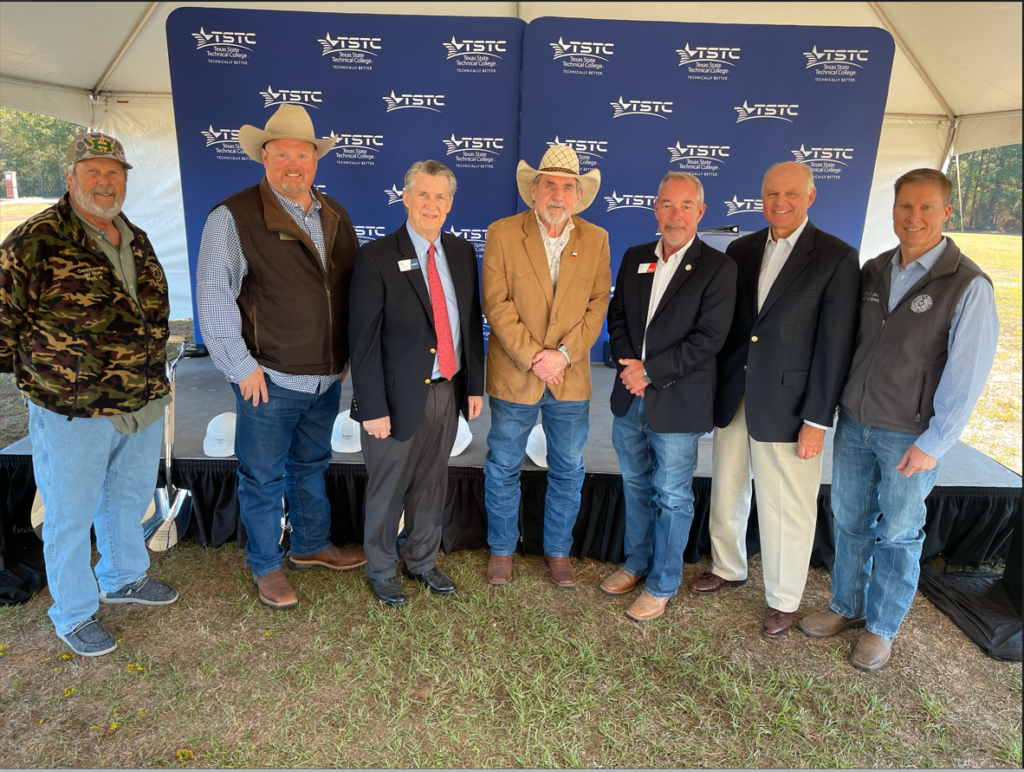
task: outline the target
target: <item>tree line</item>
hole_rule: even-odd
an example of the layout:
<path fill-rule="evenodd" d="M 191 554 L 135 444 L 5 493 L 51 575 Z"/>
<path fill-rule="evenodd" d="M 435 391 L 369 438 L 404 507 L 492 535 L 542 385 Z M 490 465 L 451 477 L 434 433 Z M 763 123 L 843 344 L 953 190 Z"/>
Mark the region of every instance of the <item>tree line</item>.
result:
<path fill-rule="evenodd" d="M 984 149 L 959 156 L 959 188 L 957 173 L 957 158 L 952 159 L 946 173 L 954 184 L 952 204 L 953 210 L 947 229 L 956 231 L 991 232 L 1020 234 L 1022 230 L 1022 144 L 1017 144 Z M 963 223 L 961 219 L 958 192 L 962 201 Z"/>
<path fill-rule="evenodd" d="M 34 197 L 55 198 L 61 196 L 66 190 L 64 175 L 64 156 L 66 148 L 74 137 L 88 129 L 83 126 L 38 114 L 0 107 L 0 171 L 15 171 L 17 175 L 19 197 Z"/>

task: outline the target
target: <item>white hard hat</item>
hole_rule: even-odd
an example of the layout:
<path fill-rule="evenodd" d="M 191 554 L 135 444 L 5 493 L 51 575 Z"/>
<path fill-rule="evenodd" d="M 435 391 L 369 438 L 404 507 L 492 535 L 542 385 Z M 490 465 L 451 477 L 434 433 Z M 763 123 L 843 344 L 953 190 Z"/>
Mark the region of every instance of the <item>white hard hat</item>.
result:
<path fill-rule="evenodd" d="M 468 423 L 462 415 L 459 416 L 458 432 L 451 452 L 449 457 L 454 457 L 460 455 L 469 445 L 472 441 L 473 436 Z"/>
<path fill-rule="evenodd" d="M 350 416 L 350 411 L 347 410 L 337 416 L 333 426 L 331 442 L 332 449 L 339 453 L 356 453 L 361 451 L 360 427 Z"/>
<path fill-rule="evenodd" d="M 234 447 L 236 428 L 236 414 L 232 412 L 226 412 L 216 416 L 209 422 L 203 444 L 204 453 L 211 457 L 229 457 L 234 455 Z"/>
<path fill-rule="evenodd" d="M 541 467 L 546 468 L 548 467 L 546 456 L 547 445 L 546 444 L 546 437 L 542 425 L 537 424 L 531 432 L 528 438 L 526 449 L 527 454 L 534 463 Z"/>

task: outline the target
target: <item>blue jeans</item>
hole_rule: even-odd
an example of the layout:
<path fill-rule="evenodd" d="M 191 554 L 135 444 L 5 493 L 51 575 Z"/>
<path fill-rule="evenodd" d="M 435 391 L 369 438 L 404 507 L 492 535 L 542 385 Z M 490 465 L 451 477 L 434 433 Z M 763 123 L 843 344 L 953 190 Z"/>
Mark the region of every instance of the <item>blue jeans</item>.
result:
<path fill-rule="evenodd" d="M 326 392 L 310 394 L 280 387 L 267 379 L 268 402 L 253 406 L 252 401 L 243 399 L 237 384 L 232 384 L 236 397 L 235 455 L 238 459 L 238 495 L 241 519 L 247 534 L 245 549 L 247 563 L 256 578 L 282 568 L 283 549 L 280 544 L 283 494 L 288 494 L 291 553 L 297 557 L 309 557 L 330 547 L 331 516 L 323 476 L 332 457 L 331 434 L 340 403 L 341 383 L 336 381 Z"/>
<path fill-rule="evenodd" d="M 697 447 L 701 433 L 657 433 L 647 425 L 644 398 L 634 397 L 625 416 L 614 418 L 612 439 L 619 461 L 623 482 L 626 515 L 625 528 L 625 551 L 627 558 L 622 570 L 633 576 L 646 577 L 646 592 L 656 598 L 673 598 L 677 593 L 683 575 L 683 556 L 694 514 L 692 480 L 697 463 Z"/>
<path fill-rule="evenodd" d="M 66 634 L 98 611 L 99 591 L 112 592 L 143 577 L 150 566 L 141 521 L 155 494 L 162 440 L 162 421 L 157 421 L 139 433 L 121 434 L 107 417 L 69 419 L 29 402 L 29 424 L 35 481 L 45 509 L 43 532 L 45 565 L 50 592 L 54 602 L 48 613 L 58 633 Z M 100 559 L 92 572 L 90 526 L 94 526 Z"/>
<path fill-rule="evenodd" d="M 485 502 L 488 519 L 488 542 L 493 555 L 509 555 L 514 552 L 519 538 L 520 470 L 525 458 L 528 437 L 535 424 L 539 408 L 547 445 L 547 488 L 545 502 L 543 543 L 545 553 L 553 557 L 567 557 L 572 547 L 572 532 L 580 507 L 580 492 L 585 474 L 582 455 L 589 431 L 589 401 L 557 401 L 546 387 L 541 399 L 533 405 L 524 405 L 489 397 L 491 420 L 485 464 Z"/>
<path fill-rule="evenodd" d="M 919 436 L 859 424 L 841 412 L 834 441 L 831 497 L 835 528 L 836 554 L 832 577 L 832 610 L 848 618 L 866 615 L 866 629 L 889 640 L 895 637 L 915 595 L 918 582 L 926 516 L 925 500 L 935 484 L 941 464 L 941 458 L 934 469 L 906 478 L 895 469 L 905 453 Z"/>

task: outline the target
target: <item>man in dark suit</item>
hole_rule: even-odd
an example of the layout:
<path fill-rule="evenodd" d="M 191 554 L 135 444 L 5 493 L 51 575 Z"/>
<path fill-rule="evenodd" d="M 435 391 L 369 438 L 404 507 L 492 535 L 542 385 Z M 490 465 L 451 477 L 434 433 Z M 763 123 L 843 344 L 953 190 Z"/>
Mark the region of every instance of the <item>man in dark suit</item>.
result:
<path fill-rule="evenodd" d="M 750 509 L 751 477 L 756 491 L 765 591 L 769 608 L 761 626 L 765 636 L 776 637 L 788 632 L 804 589 L 815 527 L 825 427 L 831 426 L 851 361 L 859 301 L 859 263 L 856 249 L 811 224 L 806 213 L 817 195 L 809 167 L 789 161 L 772 167 L 765 175 L 762 191 L 763 212 L 771 227 L 733 241 L 726 250 L 739 266 L 736 304 L 731 330 L 717 360 L 719 381 L 714 414 L 715 431 L 710 523 L 713 565 L 691 588 L 697 593 L 715 593 L 725 587 L 743 584 L 747 576 L 745 536 Z"/>
<path fill-rule="evenodd" d="M 480 415 L 483 390 L 483 341 L 476 252 L 470 243 L 440 230 L 452 205 L 457 180 L 451 170 L 434 160 L 414 163 L 406 174 L 403 198 L 409 220 L 394 233 L 361 247 L 357 252 L 351 292 L 350 341 L 354 393 L 350 416 L 362 424 L 362 449 L 368 474 L 364 544 L 367 560 L 367 576 L 375 597 L 389 606 L 404 606 L 408 600 L 395 574 L 400 554 L 406 573 L 437 594 L 450 595 L 457 586 L 435 566 L 447 490 L 448 461 L 458 429 L 459 410 L 470 420 Z M 396 555 L 395 542 L 404 507 L 406 539 Z"/>
<path fill-rule="evenodd" d="M 682 581 L 684 551 L 693 517 L 692 475 L 696 467 L 698 438 L 712 427 L 716 376 L 715 357 L 724 343 L 732 320 L 736 291 L 737 266 L 729 257 L 700 242 L 695 229 L 705 211 L 701 181 L 689 173 L 670 172 L 661 182 L 654 208 L 662 239 L 630 249 L 624 254 L 607 318 L 611 350 L 620 377 L 612 389 L 613 439 L 623 477 L 626 507 L 625 565 L 602 582 L 601 589 L 612 596 L 628 593 L 644 577 L 646 589 L 625 612 L 640 622 L 661 616 Z"/>

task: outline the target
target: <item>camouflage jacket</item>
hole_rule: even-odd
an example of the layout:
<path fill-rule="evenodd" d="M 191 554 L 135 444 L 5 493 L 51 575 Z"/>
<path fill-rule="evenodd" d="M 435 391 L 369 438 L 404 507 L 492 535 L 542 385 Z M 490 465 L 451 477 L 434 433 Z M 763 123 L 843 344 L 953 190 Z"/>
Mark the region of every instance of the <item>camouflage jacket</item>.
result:
<path fill-rule="evenodd" d="M 165 370 L 165 345 L 168 334 L 169 303 L 166 276 L 144 232 L 122 218 L 135 235 L 131 245 L 136 264 L 138 305 L 125 291 L 110 262 L 74 213 L 67 192 L 58 203 L 23 222 L 0 246 L 0 372 L 13 372 L 23 395 L 54 412 L 71 417 L 109 416 L 135 411 L 170 392 Z"/>

